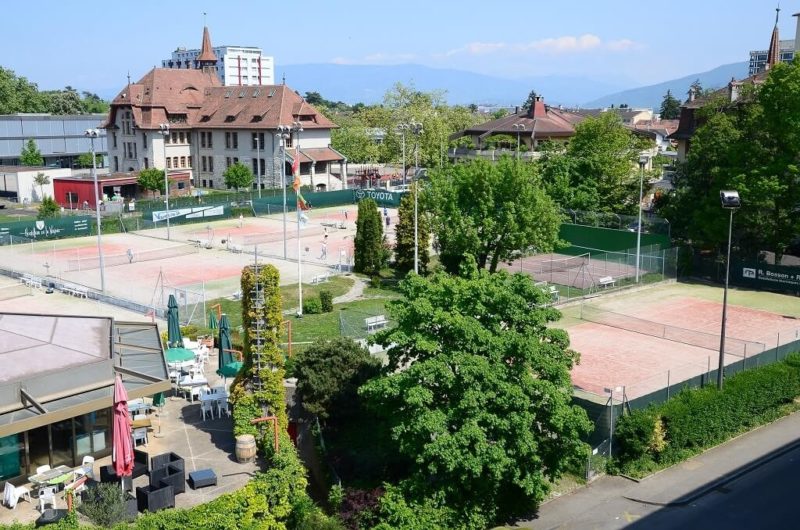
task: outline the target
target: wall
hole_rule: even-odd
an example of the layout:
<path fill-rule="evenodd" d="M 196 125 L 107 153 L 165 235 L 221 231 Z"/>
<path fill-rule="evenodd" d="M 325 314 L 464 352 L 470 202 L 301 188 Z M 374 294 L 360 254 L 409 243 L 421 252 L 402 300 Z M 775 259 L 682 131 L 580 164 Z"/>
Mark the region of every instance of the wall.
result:
<path fill-rule="evenodd" d="M 624 251 L 636 247 L 637 233 L 631 231 L 572 224 L 561 224 L 559 232 L 560 239 L 567 241 L 576 246 L 596 249 L 604 251 Z M 667 235 L 643 233 L 641 237 L 641 247 L 652 245 L 657 245 L 664 249 L 670 248 L 670 239 Z M 570 254 L 569 248 L 558 252 Z"/>

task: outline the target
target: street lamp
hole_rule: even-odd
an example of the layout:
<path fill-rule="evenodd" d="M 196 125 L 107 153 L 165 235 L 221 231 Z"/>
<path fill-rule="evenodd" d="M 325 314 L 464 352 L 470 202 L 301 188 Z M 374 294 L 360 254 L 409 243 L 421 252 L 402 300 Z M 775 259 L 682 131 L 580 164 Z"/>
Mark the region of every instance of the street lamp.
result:
<path fill-rule="evenodd" d="M 256 160 L 257 176 L 258 198 L 261 199 L 261 174 L 260 151 L 260 133 L 257 131 L 255 134 L 257 156 Z"/>
<path fill-rule="evenodd" d="M 511 126 L 517 131 L 517 158 L 519 161 L 520 155 L 520 138 L 521 132 L 526 130 L 526 128 L 525 124 L 521 123 L 516 123 Z"/>
<path fill-rule="evenodd" d="M 649 157 L 645 155 L 641 155 L 639 159 L 640 177 L 640 188 L 638 208 L 637 242 L 636 251 L 636 262 L 635 281 L 638 285 L 640 278 L 640 258 L 642 223 L 642 212 L 643 190 L 644 169 L 649 160 Z"/>
<path fill-rule="evenodd" d="M 418 229 L 418 194 L 419 164 L 418 147 L 419 139 L 419 135 L 423 133 L 423 123 L 411 122 L 409 125 L 410 130 L 415 137 L 414 149 L 415 153 L 414 191 L 414 272 L 418 274 L 419 268 Z"/>
<path fill-rule="evenodd" d="M 731 245 L 733 216 L 736 210 L 741 207 L 741 201 L 738 192 L 733 190 L 721 190 L 720 195 L 722 208 L 730 210 L 728 242 L 726 266 L 725 284 L 723 302 L 720 345 L 717 381 L 718 389 L 722 390 L 723 384 L 724 357 L 727 311 L 727 300 L 729 280 Z"/>
<path fill-rule="evenodd" d="M 302 246 L 300 230 L 301 228 L 301 211 L 299 199 L 296 204 L 297 216 L 297 230 L 298 272 L 298 294 L 299 302 L 297 316 L 302 317 L 303 313 L 302 278 Z M 298 121 L 292 122 L 291 131 L 296 133 L 297 137 L 296 151 L 295 156 L 298 157 L 297 164 L 298 170 L 298 178 L 301 171 L 300 168 L 300 134 L 303 130 L 301 123 Z"/>
<path fill-rule="evenodd" d="M 100 272 L 101 288 L 101 292 L 105 294 L 104 257 L 102 243 L 102 234 L 100 210 L 100 200 L 98 186 L 95 146 L 94 140 L 99 137 L 99 131 L 96 129 L 86 129 L 84 135 L 90 139 L 92 160 L 92 174 L 95 198 L 96 219 L 97 227 L 97 241 Z"/>
<path fill-rule="evenodd" d="M 167 239 L 170 240 L 170 219 L 169 196 L 169 184 L 168 180 L 166 146 L 170 133 L 170 126 L 166 123 L 161 123 L 159 127 L 160 132 L 163 136 L 164 166 L 165 194 L 166 215 Z"/>
<path fill-rule="evenodd" d="M 287 259 L 287 212 L 286 181 L 285 165 L 286 163 L 286 140 L 290 137 L 289 132 L 289 126 L 279 125 L 277 128 L 278 134 L 274 135 L 280 140 L 282 151 L 281 180 L 283 191 L 283 237 L 284 259 Z"/>
<path fill-rule="evenodd" d="M 410 127 L 409 123 L 402 123 L 397 126 L 398 131 L 401 133 L 402 141 L 402 167 L 403 171 L 402 178 L 402 182 L 405 187 L 406 184 L 406 170 L 405 166 L 406 156 L 406 151 L 405 136 Z"/>

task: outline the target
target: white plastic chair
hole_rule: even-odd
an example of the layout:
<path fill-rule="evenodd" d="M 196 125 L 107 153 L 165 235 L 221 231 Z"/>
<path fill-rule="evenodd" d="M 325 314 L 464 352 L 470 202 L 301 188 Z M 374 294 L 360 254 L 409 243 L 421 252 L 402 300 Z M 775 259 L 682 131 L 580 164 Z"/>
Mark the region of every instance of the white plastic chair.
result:
<path fill-rule="evenodd" d="M 205 400 L 201 399 L 200 406 L 201 404 L 201 412 L 203 421 L 207 420 L 206 419 L 206 414 L 209 414 L 211 417 L 211 419 L 214 419 L 214 404 L 212 400 Z"/>
<path fill-rule="evenodd" d="M 57 488 L 55 487 L 46 487 L 40 489 L 38 494 L 40 512 L 44 513 L 45 506 L 49 504 L 53 509 L 58 509 L 57 504 L 57 496 L 56 498 Z"/>
<path fill-rule="evenodd" d="M 230 403 L 227 400 L 223 402 L 218 402 L 219 410 L 219 416 L 221 417 L 223 412 L 225 413 L 227 417 L 231 417 Z"/>
<path fill-rule="evenodd" d="M 47 465 L 38 466 L 36 469 L 36 474 L 40 474 L 44 472 L 49 471 L 51 468 L 51 466 L 46 464 Z"/>
<path fill-rule="evenodd" d="M 143 442 L 146 447 L 148 445 L 148 441 L 147 428 L 143 427 L 144 428 L 138 428 L 133 430 L 133 442 L 135 448 L 138 442 Z"/>
<path fill-rule="evenodd" d="M 94 457 L 88 455 L 83 457 L 81 467 L 74 469 L 75 476 L 75 480 L 77 480 L 84 476 L 88 476 L 93 479 L 94 479 L 93 465 L 95 460 Z"/>

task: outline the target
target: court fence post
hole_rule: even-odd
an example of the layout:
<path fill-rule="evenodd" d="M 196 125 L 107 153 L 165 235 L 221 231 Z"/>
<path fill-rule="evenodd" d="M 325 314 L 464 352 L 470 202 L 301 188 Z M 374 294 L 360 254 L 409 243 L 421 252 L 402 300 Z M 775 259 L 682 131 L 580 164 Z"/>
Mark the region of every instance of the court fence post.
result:
<path fill-rule="evenodd" d="M 670 380 L 671 372 L 669 369 L 667 372 L 667 400 L 671 399 L 670 398 Z"/>

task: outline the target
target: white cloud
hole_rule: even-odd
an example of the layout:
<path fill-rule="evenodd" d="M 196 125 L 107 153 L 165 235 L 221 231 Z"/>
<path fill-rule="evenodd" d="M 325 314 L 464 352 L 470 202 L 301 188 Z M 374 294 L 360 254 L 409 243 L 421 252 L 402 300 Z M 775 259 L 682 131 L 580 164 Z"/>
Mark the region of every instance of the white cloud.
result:
<path fill-rule="evenodd" d="M 626 51 L 632 49 L 636 49 L 641 47 L 639 44 L 629 39 L 621 39 L 619 40 L 611 41 L 606 45 L 609 50 L 616 51 Z"/>
<path fill-rule="evenodd" d="M 482 42 L 478 41 L 469 43 L 461 47 L 449 50 L 443 53 L 433 54 L 435 58 L 451 57 L 455 55 L 465 54 L 470 55 L 486 55 L 499 52 L 522 53 L 538 52 L 548 54 L 557 54 L 580 53 L 596 50 L 605 50 L 617 52 L 637 48 L 639 44 L 629 39 L 622 39 L 605 42 L 595 34 L 584 34 L 579 36 L 564 36 L 552 38 L 548 38 L 527 42 L 508 43 L 502 42 Z"/>

